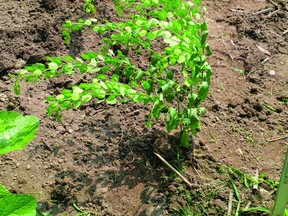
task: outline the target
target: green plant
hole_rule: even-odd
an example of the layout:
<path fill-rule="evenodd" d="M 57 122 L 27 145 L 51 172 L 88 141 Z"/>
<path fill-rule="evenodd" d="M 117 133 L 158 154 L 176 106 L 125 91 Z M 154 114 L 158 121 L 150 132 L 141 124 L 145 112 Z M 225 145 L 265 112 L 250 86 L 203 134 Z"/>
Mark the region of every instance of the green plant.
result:
<path fill-rule="evenodd" d="M 0 111 L 0 154 L 4 154 L 15 150 L 19 150 L 25 147 L 29 142 L 33 140 L 36 133 L 38 129 L 39 124 L 39 120 L 33 116 L 23 116 L 19 113 L 6 111 Z M 37 214 L 36 209 L 37 203 L 36 199 L 32 196 L 24 194 L 14 194 L 9 192 L 4 186 L 0 184 L 0 215 L 7 216 L 5 215 L 22 216 L 34 216 Z"/>
<path fill-rule="evenodd" d="M 57 118 L 61 120 L 61 112 L 66 109 L 75 109 L 94 98 L 101 102 L 105 102 L 112 105 L 118 102 L 126 102 L 131 101 L 137 103 L 151 104 L 151 110 L 148 116 L 147 123 L 148 128 L 153 124 L 153 119 L 159 120 L 163 113 L 168 132 L 180 126 L 182 133 L 180 143 L 180 147 L 189 147 L 189 136 L 197 133 L 201 129 L 199 117 L 205 115 L 205 109 L 199 105 L 207 98 L 209 89 L 212 72 L 211 68 L 207 61 L 206 56 L 211 54 L 211 50 L 206 41 L 208 34 L 207 25 L 202 15 L 200 4 L 200 0 L 184 2 L 180 0 L 153 0 L 125 1 L 116 1 L 118 11 L 125 10 L 133 7 L 138 13 L 131 13 L 131 18 L 125 22 L 113 23 L 107 21 L 103 24 L 97 23 L 96 19 L 80 20 L 76 23 L 68 21 L 63 25 L 65 42 L 70 43 L 70 35 L 72 31 L 93 27 L 93 31 L 103 35 L 104 44 L 100 52 L 90 52 L 75 59 L 69 56 L 63 57 L 46 57 L 50 62 L 47 66 L 39 63 L 25 67 L 25 71 L 20 72 L 14 89 L 19 89 L 21 79 L 31 82 L 59 76 L 63 74 L 72 74 L 77 72 L 94 74 L 94 78 L 90 80 L 85 80 L 79 85 L 75 84 L 71 89 L 63 89 L 60 95 L 47 97 L 47 101 L 51 104 L 47 108 L 49 116 L 55 114 Z M 133 63 L 129 56 L 133 55 L 140 59 L 143 54 L 147 56 L 147 67 L 142 66 L 141 62 Z M 159 49 L 156 44 L 163 46 L 163 49 Z M 126 5 L 124 9 L 120 5 Z"/>
<path fill-rule="evenodd" d="M 76 203 L 73 202 L 73 206 L 79 213 L 75 216 L 87 216 L 98 215 L 95 213 L 83 210 L 78 207 Z"/>
<path fill-rule="evenodd" d="M 96 10 L 94 4 L 93 5 L 94 0 L 86 0 L 84 5 L 84 9 L 86 12 L 87 13 L 96 13 Z"/>

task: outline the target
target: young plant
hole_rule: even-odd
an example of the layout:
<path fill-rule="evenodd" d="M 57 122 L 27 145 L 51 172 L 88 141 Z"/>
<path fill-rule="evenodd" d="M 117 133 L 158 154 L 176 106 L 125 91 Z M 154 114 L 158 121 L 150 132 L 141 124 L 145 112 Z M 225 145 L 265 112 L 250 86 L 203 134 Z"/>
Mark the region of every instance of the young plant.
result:
<path fill-rule="evenodd" d="M 70 43 L 70 35 L 72 31 L 90 28 L 99 34 L 103 35 L 104 44 L 100 52 L 90 52 L 75 59 L 69 56 L 63 57 L 46 57 L 50 62 L 48 66 L 39 63 L 25 67 L 25 71 L 20 72 L 15 86 L 19 93 L 19 83 L 21 79 L 31 82 L 59 76 L 63 74 L 84 73 L 93 73 L 94 78 L 72 86 L 72 89 L 65 89 L 57 96 L 49 96 L 46 100 L 50 103 L 47 109 L 50 116 L 54 114 L 61 119 L 61 112 L 66 109 L 75 109 L 94 98 L 99 102 L 105 102 L 112 105 L 118 102 L 129 102 L 142 103 L 151 107 L 147 122 L 148 128 L 152 125 L 154 120 L 160 120 L 163 114 L 168 132 L 181 127 L 181 137 L 179 146 L 188 148 L 191 135 L 195 134 L 201 129 L 199 116 L 205 115 L 205 110 L 201 105 L 208 95 L 212 70 L 206 58 L 212 52 L 206 41 L 208 34 L 207 25 L 203 17 L 200 0 L 189 1 L 173 0 L 117 0 L 116 5 L 119 14 L 124 13 L 128 8 L 132 16 L 125 22 L 112 23 L 107 21 L 103 24 L 99 23 L 95 19 L 79 20 L 75 23 L 68 21 L 63 26 L 64 30 L 63 35 L 66 43 Z M 134 55 L 134 59 L 143 59 L 145 67 L 141 61 L 136 63 L 129 57 Z M 147 56 L 145 61 L 143 56 Z"/>

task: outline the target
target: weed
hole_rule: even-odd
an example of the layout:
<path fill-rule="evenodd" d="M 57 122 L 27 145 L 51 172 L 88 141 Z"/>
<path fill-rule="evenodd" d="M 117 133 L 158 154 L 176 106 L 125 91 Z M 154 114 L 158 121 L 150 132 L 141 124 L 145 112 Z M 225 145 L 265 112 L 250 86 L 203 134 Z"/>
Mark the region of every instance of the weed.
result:
<path fill-rule="evenodd" d="M 238 73 L 243 76 L 245 76 L 245 71 L 241 69 L 235 68 L 232 69 L 232 70 L 237 73 Z"/>
<path fill-rule="evenodd" d="M 73 206 L 79 213 L 75 216 L 90 216 L 97 215 L 97 213 L 87 211 L 80 209 L 80 206 L 79 208 L 75 202 L 73 202 Z"/>

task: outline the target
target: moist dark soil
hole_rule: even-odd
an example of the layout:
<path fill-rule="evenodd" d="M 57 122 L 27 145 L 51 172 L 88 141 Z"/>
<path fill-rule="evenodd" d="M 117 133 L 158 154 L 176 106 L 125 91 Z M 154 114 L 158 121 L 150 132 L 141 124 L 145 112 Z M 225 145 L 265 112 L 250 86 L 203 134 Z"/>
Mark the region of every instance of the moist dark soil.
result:
<path fill-rule="evenodd" d="M 87 32 L 73 33 L 70 46 L 65 45 L 62 35 L 62 24 L 68 19 L 74 21 L 78 19 L 95 17 L 99 20 L 119 21 L 112 0 L 95 1 L 96 14 L 88 14 L 83 10 L 84 1 L 76 0 L 37 0 L 10 1 L 0 0 L 0 109 L 4 109 L 37 116 L 41 122 L 36 139 L 22 151 L 13 152 L 0 157 L 0 183 L 16 193 L 28 193 L 37 197 L 39 212 L 48 212 L 52 215 L 74 215 L 78 213 L 73 204 L 86 211 L 101 215 L 185 215 L 174 210 L 184 208 L 194 209 L 200 215 L 225 215 L 228 211 L 229 193 L 234 193 L 232 200 L 232 214 L 236 212 L 237 201 L 231 182 L 235 182 L 241 196 L 241 208 L 262 206 L 272 208 L 276 189 L 262 182 L 256 190 L 244 187 L 243 178 L 229 172 L 229 167 L 242 171 L 251 177 L 258 173 L 267 173 L 266 179 L 279 180 L 285 152 L 287 147 L 288 115 L 287 99 L 288 95 L 288 1 L 274 1 L 275 5 L 265 0 L 252 1 L 248 0 L 202 1 L 208 11 L 206 15 L 210 35 L 209 42 L 214 52 L 209 61 L 213 69 L 212 87 L 208 98 L 204 105 L 208 113 L 202 120 L 202 130 L 193 138 L 194 148 L 194 156 L 190 150 L 181 153 L 175 150 L 179 136 L 179 130 L 168 134 L 161 122 L 147 130 L 145 123 L 149 109 L 143 106 L 130 103 L 111 105 L 90 103 L 77 110 L 64 111 L 62 123 L 46 115 L 45 97 L 58 93 L 61 88 L 69 86 L 74 80 L 68 77 L 53 79 L 48 81 L 23 85 L 20 96 L 13 94 L 13 81 L 8 74 L 17 72 L 27 64 L 46 61 L 44 56 L 55 56 L 70 55 L 74 57 L 89 51 L 98 51 L 102 43 L 101 37 Z M 189 187 L 155 156 L 154 151 L 158 153 L 183 173 L 193 186 Z M 241 215 L 266 215 L 263 213 L 249 212 Z M 269 12 L 262 11 L 271 8 Z"/>

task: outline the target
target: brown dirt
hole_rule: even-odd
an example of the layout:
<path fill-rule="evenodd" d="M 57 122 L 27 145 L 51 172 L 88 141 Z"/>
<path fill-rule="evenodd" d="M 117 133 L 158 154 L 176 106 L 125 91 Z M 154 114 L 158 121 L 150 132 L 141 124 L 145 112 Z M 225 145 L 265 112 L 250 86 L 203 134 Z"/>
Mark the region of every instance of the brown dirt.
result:
<path fill-rule="evenodd" d="M 76 111 L 65 111 L 62 124 L 46 116 L 44 99 L 49 95 L 57 93 L 62 86 L 69 85 L 73 80 L 58 79 L 24 86 L 18 98 L 13 92 L 13 81 L 7 75 L 27 64 L 44 61 L 46 56 L 69 54 L 76 57 L 79 53 L 97 49 L 101 43 L 99 36 L 75 34 L 69 47 L 65 46 L 61 36 L 61 26 L 66 19 L 74 20 L 89 17 L 83 10 L 83 2 L 79 0 L 6 1 L 0 0 L 0 108 L 18 111 L 24 114 L 35 115 L 42 120 L 36 139 L 22 151 L 13 152 L 0 157 L 0 182 L 16 193 L 29 193 L 35 195 L 39 202 L 38 206 L 41 211 L 49 211 L 51 215 L 74 215 L 78 212 L 72 206 L 73 201 L 83 209 L 95 212 L 99 215 L 170 215 L 173 207 L 186 206 L 204 206 L 208 215 L 225 215 L 230 189 L 226 174 L 218 172 L 222 166 L 231 166 L 253 175 L 256 170 L 267 173 L 270 179 L 278 179 L 288 139 L 270 142 L 273 138 L 287 135 L 288 107 L 283 102 L 288 96 L 288 18 L 287 1 L 277 1 L 279 11 L 267 1 L 234 0 L 222 1 L 204 0 L 208 10 L 206 17 L 209 25 L 210 41 L 214 54 L 209 60 L 214 72 L 210 95 L 204 106 L 208 109 L 207 116 L 202 119 L 203 130 L 194 138 L 195 148 L 194 161 L 185 160 L 181 157 L 176 162 L 177 152 L 172 151 L 178 136 L 174 134 L 167 134 L 163 125 L 159 123 L 151 129 L 146 129 L 145 121 L 148 110 L 142 106 L 128 103 L 114 106 L 90 104 Z M 183 171 L 195 186 L 190 189 L 157 159 L 152 153 L 156 145 L 161 155 L 177 167 L 184 167 Z M 251 201 L 251 206 L 264 205 L 272 207 L 272 199 L 266 200 L 249 190 L 244 190 L 237 179 L 237 186 L 243 190 L 241 210 Z M 106 0 L 95 4 L 98 12 L 96 17 L 111 20 L 117 20 L 112 1 Z M 257 15 L 252 14 L 270 7 L 276 12 Z M 274 107 L 276 112 L 269 110 L 265 104 Z M 228 182 L 219 185 L 218 181 Z"/>

